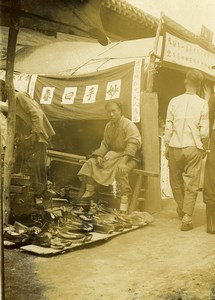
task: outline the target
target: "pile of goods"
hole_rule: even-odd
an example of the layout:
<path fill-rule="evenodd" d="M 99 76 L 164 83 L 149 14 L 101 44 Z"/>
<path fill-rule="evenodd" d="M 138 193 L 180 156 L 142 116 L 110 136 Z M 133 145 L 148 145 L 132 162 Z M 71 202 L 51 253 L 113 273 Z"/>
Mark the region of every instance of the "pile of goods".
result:
<path fill-rule="evenodd" d="M 114 232 L 122 232 L 135 226 L 141 227 L 153 222 L 153 218 L 149 213 L 143 212 L 134 212 L 129 215 L 120 214 L 118 210 L 107 207 L 102 204 L 93 203 L 91 206 L 89 211 L 85 211 L 82 207 L 75 207 L 70 205 L 50 208 L 32 213 L 30 217 L 30 223 L 28 217 L 28 223 L 17 221 L 12 225 L 4 226 L 4 238 L 5 242 L 11 242 L 19 246 L 31 244 L 56 249 L 65 249 L 75 244 L 83 244 L 93 239 L 93 233 L 95 232 L 103 234 L 111 234 Z"/>

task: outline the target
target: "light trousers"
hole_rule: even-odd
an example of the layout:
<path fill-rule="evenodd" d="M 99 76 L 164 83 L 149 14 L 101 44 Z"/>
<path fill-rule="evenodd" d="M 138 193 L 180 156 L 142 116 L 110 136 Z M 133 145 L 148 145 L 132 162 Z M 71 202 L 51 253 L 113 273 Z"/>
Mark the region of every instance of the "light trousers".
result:
<path fill-rule="evenodd" d="M 192 215 L 193 213 L 197 196 L 200 182 L 200 178 L 202 162 L 203 151 L 195 147 L 177 148 L 169 147 L 169 161 L 170 179 L 170 183 L 172 190 L 174 198 L 178 206 L 185 214 Z"/>

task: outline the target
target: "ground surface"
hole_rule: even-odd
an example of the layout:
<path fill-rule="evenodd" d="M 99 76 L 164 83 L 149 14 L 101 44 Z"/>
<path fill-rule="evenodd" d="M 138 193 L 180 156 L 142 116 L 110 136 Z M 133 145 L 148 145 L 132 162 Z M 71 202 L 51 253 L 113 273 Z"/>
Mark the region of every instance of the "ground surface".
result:
<path fill-rule="evenodd" d="M 194 230 L 185 233 L 179 230 L 181 221 L 176 217 L 174 200 L 163 200 L 163 211 L 154 215 L 155 221 L 153 226 L 149 226 L 130 232 L 94 246 L 50 258 L 36 257 L 18 250 L 5 250 L 6 276 L 6 300 L 41 300 L 45 299 L 58 300 L 153 300 L 161 299 L 170 300 L 210 300 L 215 299 L 215 267 L 215 235 L 206 234 L 205 215 L 205 209 L 200 195 L 196 207 L 194 217 Z"/>

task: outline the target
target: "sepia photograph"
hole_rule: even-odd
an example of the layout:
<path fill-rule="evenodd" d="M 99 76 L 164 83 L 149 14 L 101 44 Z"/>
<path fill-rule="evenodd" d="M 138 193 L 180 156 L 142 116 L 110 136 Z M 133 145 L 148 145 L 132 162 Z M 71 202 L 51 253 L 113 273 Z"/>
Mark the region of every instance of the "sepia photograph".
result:
<path fill-rule="evenodd" d="M 0 299 L 5 300 L 215 300 L 215 0 L 0 0 Z"/>

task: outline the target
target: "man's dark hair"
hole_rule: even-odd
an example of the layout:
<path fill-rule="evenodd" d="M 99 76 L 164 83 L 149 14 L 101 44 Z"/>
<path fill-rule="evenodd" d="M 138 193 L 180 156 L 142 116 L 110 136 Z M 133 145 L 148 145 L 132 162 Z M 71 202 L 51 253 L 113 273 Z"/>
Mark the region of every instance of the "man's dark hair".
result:
<path fill-rule="evenodd" d="M 6 88 L 5 81 L 1 79 L 0 80 L 0 101 L 6 102 L 7 98 L 6 92 Z"/>
<path fill-rule="evenodd" d="M 191 83 L 193 85 L 197 87 L 199 87 L 204 79 L 204 77 L 202 73 L 199 70 L 195 69 L 191 69 L 193 70 L 189 70 L 186 74 L 186 77 L 185 82 Z"/>
<path fill-rule="evenodd" d="M 123 109 L 121 102 L 117 100 L 107 100 L 107 103 L 105 104 L 105 108 L 107 111 L 108 106 L 114 104 L 121 110 L 122 113 Z"/>

